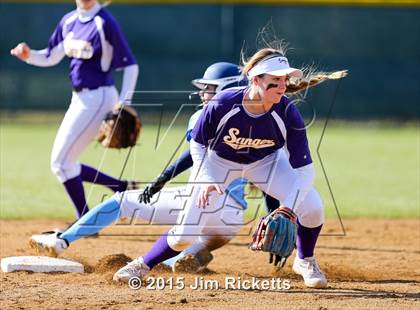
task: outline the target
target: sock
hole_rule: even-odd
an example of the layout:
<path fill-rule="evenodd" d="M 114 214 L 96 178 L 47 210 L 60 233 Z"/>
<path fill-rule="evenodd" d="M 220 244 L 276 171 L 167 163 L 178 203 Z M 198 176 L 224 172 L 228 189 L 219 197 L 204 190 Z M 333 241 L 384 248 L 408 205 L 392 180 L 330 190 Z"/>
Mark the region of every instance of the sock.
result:
<path fill-rule="evenodd" d="M 171 248 L 168 244 L 167 239 L 167 234 L 163 234 L 155 243 L 152 248 L 144 257 L 144 263 L 151 269 L 158 264 L 181 253 L 180 251 L 176 251 Z"/>
<path fill-rule="evenodd" d="M 127 186 L 127 181 L 122 181 L 103 173 L 99 171 L 94 168 L 84 164 L 81 164 L 81 177 L 83 181 L 106 186 L 115 192 L 122 192 L 126 190 Z"/>
<path fill-rule="evenodd" d="M 312 257 L 314 254 L 314 249 L 319 235 L 322 228 L 323 224 L 317 227 L 313 228 L 309 228 L 302 225 L 298 222 L 297 237 L 297 247 L 298 257 L 302 259 L 306 257 Z"/>
<path fill-rule="evenodd" d="M 85 195 L 81 177 L 77 175 L 77 177 L 67 180 L 63 184 L 70 198 L 71 199 L 76 210 L 76 214 L 77 218 L 81 217 L 89 211 L 88 207 L 86 203 Z"/>
<path fill-rule="evenodd" d="M 109 198 L 91 210 L 77 221 L 73 225 L 60 235 L 60 238 L 67 240 L 70 243 L 74 241 L 82 238 L 86 236 L 92 235 L 96 233 L 110 225 L 116 221 L 119 217 L 120 212 L 120 207 L 119 203 L 113 198 Z"/>

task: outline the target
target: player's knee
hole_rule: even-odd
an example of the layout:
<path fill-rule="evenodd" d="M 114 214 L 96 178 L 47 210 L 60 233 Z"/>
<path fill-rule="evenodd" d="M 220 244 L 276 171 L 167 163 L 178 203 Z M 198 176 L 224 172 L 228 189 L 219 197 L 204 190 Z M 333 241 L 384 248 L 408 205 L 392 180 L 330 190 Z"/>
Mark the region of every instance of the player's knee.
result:
<path fill-rule="evenodd" d="M 124 192 L 115 192 L 112 196 L 112 198 L 119 202 L 121 204 L 123 201 L 125 197 Z"/>
<path fill-rule="evenodd" d="M 62 183 L 66 181 L 65 172 L 61 165 L 54 163 L 52 163 L 50 167 L 52 172 L 58 179 Z"/>
<path fill-rule="evenodd" d="M 209 251 L 213 251 L 217 249 L 222 247 L 228 243 L 232 240 L 234 236 L 230 235 L 223 235 L 219 236 L 213 236 L 206 241 L 206 247 Z"/>
<path fill-rule="evenodd" d="M 311 203 L 305 206 L 305 212 L 301 215 L 303 216 L 299 216 L 299 220 L 302 225 L 306 227 L 317 227 L 322 224 L 324 223 L 324 206 L 321 199 L 319 198 L 320 199 L 315 199 L 311 201 Z"/>
<path fill-rule="evenodd" d="M 50 167 L 52 172 L 58 179 L 61 183 L 63 183 L 70 179 L 72 179 L 80 175 L 81 171 L 81 167 L 80 163 L 66 162 L 59 162 L 52 159 L 51 162 Z"/>
<path fill-rule="evenodd" d="M 125 207 L 123 207 L 127 205 L 128 204 L 124 203 L 125 197 L 124 192 L 115 192 L 111 197 L 111 199 L 115 200 L 118 204 L 120 209 L 119 218 L 122 219 L 127 219 L 132 218 L 133 214 L 130 214 L 130 212 L 129 208 Z"/>
<path fill-rule="evenodd" d="M 313 221 L 312 227 L 316 227 L 324 223 L 324 207 L 322 202 L 321 202 L 317 204 L 316 203 L 313 209 L 312 207 L 312 211 L 310 216 L 311 220 L 311 222 Z"/>
<path fill-rule="evenodd" d="M 186 249 L 191 246 L 194 242 L 196 238 L 195 236 L 177 235 L 173 233 L 172 234 L 171 231 L 168 233 L 167 240 L 168 244 L 173 250 L 178 251 L 182 251 Z"/>

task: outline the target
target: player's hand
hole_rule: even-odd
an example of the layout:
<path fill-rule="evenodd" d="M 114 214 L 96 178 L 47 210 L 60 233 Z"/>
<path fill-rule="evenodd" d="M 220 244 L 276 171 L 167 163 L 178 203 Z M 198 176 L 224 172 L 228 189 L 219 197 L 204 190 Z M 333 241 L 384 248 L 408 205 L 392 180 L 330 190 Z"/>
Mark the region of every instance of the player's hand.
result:
<path fill-rule="evenodd" d="M 169 179 L 165 174 L 162 174 L 156 178 L 152 183 L 146 186 L 142 193 L 141 192 L 137 200 L 141 203 L 150 203 L 151 200 L 154 194 L 158 193 L 164 186 Z"/>
<path fill-rule="evenodd" d="M 21 43 L 20 43 L 14 48 L 10 51 L 10 53 L 13 57 L 14 56 L 23 61 L 26 61 L 30 56 L 30 49 L 28 45 L 24 42 L 23 42 Z"/>
<path fill-rule="evenodd" d="M 151 185 L 147 185 L 144 189 L 139 195 L 138 197 L 138 201 L 141 203 L 146 203 L 146 204 L 150 203 L 150 201 L 153 195 L 152 196 L 151 191 L 150 189 Z"/>
<path fill-rule="evenodd" d="M 197 200 L 197 204 L 198 208 L 205 208 L 205 206 L 209 204 L 208 199 L 209 194 L 214 191 L 215 191 L 222 196 L 223 192 L 220 186 L 216 184 L 211 184 L 203 186 L 200 192 Z"/>
<path fill-rule="evenodd" d="M 119 112 L 119 111 L 124 104 L 120 101 L 119 101 L 113 106 L 112 111 L 115 112 Z"/>

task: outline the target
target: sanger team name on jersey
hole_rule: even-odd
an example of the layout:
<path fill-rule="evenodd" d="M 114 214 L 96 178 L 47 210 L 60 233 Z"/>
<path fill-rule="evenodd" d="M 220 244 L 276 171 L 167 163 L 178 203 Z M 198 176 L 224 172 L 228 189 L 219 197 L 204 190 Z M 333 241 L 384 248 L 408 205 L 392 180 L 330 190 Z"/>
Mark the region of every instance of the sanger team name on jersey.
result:
<path fill-rule="evenodd" d="M 256 138 L 256 139 L 240 137 L 239 134 L 240 134 L 240 130 L 236 128 L 232 128 L 228 130 L 229 135 L 224 136 L 223 139 L 224 143 L 228 145 L 234 149 L 237 150 L 245 148 L 251 148 L 260 149 L 274 146 L 275 142 L 272 140 L 264 139 L 260 139 Z"/>
<path fill-rule="evenodd" d="M 94 49 L 90 42 L 85 40 L 81 40 L 73 39 L 75 33 L 71 32 L 65 37 L 63 44 L 64 44 L 64 46 L 65 54 L 69 57 L 73 58 L 82 59 L 91 59 L 94 53 Z"/>

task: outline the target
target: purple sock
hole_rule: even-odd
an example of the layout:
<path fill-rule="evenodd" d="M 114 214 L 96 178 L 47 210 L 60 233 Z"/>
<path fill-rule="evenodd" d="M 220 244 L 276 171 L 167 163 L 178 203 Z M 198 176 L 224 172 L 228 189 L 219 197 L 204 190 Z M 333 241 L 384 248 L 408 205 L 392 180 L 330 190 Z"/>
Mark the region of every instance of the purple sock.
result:
<path fill-rule="evenodd" d="M 73 203 L 76 210 L 77 216 L 79 218 L 81 217 L 89 211 L 88 207 L 86 203 L 85 195 L 81 176 L 76 177 L 68 180 L 63 183 L 64 186 L 69 196 Z"/>
<path fill-rule="evenodd" d="M 153 267 L 162 262 L 179 254 L 181 252 L 171 249 L 167 242 L 167 234 L 163 234 L 155 243 L 152 248 L 144 257 L 144 263 L 152 269 Z"/>
<path fill-rule="evenodd" d="M 122 181 L 118 179 L 112 177 L 99 171 L 92 167 L 82 164 L 81 167 L 81 176 L 82 180 L 88 182 L 102 185 L 106 186 L 115 192 L 119 191 L 121 192 L 126 190 L 127 186 L 127 181 Z"/>
<path fill-rule="evenodd" d="M 299 258 L 312 257 L 314 254 L 314 249 L 319 235 L 322 228 L 323 224 L 317 227 L 313 228 L 309 228 L 302 225 L 298 222 L 297 237 L 297 249 Z"/>

